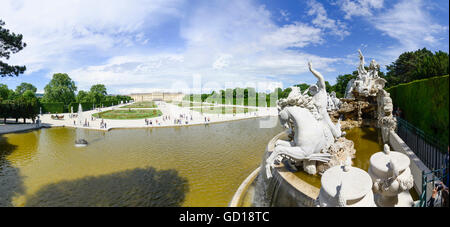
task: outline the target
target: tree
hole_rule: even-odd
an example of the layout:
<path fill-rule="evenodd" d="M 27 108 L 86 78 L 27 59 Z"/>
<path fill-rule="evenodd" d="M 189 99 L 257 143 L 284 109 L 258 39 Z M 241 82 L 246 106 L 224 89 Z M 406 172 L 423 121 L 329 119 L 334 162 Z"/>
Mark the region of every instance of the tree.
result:
<path fill-rule="evenodd" d="M 29 83 L 26 83 L 24 82 L 22 83 L 16 87 L 16 93 L 20 94 L 20 95 L 24 94 L 25 91 L 29 90 L 33 92 L 34 93 L 36 93 L 37 89 L 35 86 Z"/>
<path fill-rule="evenodd" d="M 23 35 L 19 34 L 15 34 L 6 29 L 2 27 L 6 24 L 0 19 L 0 58 L 4 58 L 9 59 L 11 54 L 14 54 L 20 51 L 25 47 L 26 47 L 26 43 L 22 42 Z M 23 73 L 26 69 L 26 66 L 17 66 L 10 65 L 0 60 L 0 74 L 2 77 L 9 76 L 13 77 Z"/>
<path fill-rule="evenodd" d="M 37 99 L 34 92 L 31 90 L 26 90 L 22 95 L 22 96 L 25 100 L 26 101 L 34 101 L 36 99 L 37 102 Z"/>
<path fill-rule="evenodd" d="M 336 83 L 333 87 L 337 97 L 341 98 L 342 97 L 345 95 L 346 88 L 349 81 L 353 79 L 356 79 L 358 73 L 359 72 L 355 71 L 351 74 L 349 74 L 339 75 L 336 79 Z"/>
<path fill-rule="evenodd" d="M 70 104 L 71 102 L 75 101 L 75 92 L 77 89 L 74 82 L 67 74 L 63 73 L 57 73 L 53 75 L 52 80 L 45 86 L 44 91 L 45 91 L 43 99 L 44 102 L 62 102 L 66 105 Z"/>
<path fill-rule="evenodd" d="M 77 95 L 76 98 L 76 102 L 80 103 L 91 102 L 92 102 L 92 98 L 88 92 L 81 90 L 80 90 Z"/>
<path fill-rule="evenodd" d="M 447 53 L 441 51 L 433 53 L 425 48 L 410 52 L 405 52 L 400 55 L 396 61 L 391 64 L 386 66 L 387 72 L 385 77 L 384 77 L 387 81 L 387 87 L 391 87 L 401 83 L 407 83 L 415 80 L 433 77 L 436 76 L 441 76 L 449 74 L 449 58 Z"/>
<path fill-rule="evenodd" d="M 0 101 L 7 100 L 10 94 L 10 89 L 9 91 L 8 86 L 4 84 L 0 84 Z"/>
<path fill-rule="evenodd" d="M 105 97 L 107 94 L 107 90 L 105 86 L 106 85 L 101 84 L 97 84 L 92 86 L 91 87 L 90 92 L 90 96 L 91 96 L 93 100 L 92 101 L 97 104 L 102 102 L 103 100 L 104 102 Z"/>

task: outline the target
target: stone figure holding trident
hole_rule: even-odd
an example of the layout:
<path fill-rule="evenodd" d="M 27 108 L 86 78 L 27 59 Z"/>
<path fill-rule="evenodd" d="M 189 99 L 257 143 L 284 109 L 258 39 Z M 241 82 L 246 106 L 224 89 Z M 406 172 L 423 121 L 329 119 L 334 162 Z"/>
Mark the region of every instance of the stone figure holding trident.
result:
<path fill-rule="evenodd" d="M 367 71 L 364 66 L 365 64 L 364 57 L 360 49 L 358 49 L 359 56 L 360 60 L 360 63 L 357 69 L 359 75 L 363 75 L 367 74 Z"/>
<path fill-rule="evenodd" d="M 312 68 L 312 63 L 310 62 L 308 63 L 309 69 L 312 73 L 318 80 L 317 85 L 312 85 L 309 89 L 309 91 L 312 96 L 312 100 L 324 122 L 326 127 L 330 129 L 331 132 L 336 139 L 346 134 L 341 131 L 340 122 L 336 125 L 332 122 L 327 111 L 327 95 L 325 81 L 322 74 Z"/>

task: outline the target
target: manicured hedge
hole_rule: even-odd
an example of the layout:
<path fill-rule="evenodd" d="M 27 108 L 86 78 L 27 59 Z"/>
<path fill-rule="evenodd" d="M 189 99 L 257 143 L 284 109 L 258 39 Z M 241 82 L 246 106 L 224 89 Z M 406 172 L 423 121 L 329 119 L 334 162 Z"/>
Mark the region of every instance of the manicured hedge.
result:
<path fill-rule="evenodd" d="M 387 89 L 391 96 L 395 107 L 400 107 L 402 111 L 404 119 L 409 122 L 426 133 L 432 135 L 443 143 L 448 145 L 449 139 L 449 76 L 435 77 L 398 85 Z"/>
<path fill-rule="evenodd" d="M 2 118 L 5 123 L 7 118 L 16 118 L 16 122 L 19 118 L 25 118 L 34 119 L 38 115 L 39 111 L 38 105 L 37 101 L 33 102 L 10 101 L 2 101 L 4 102 L 0 102 L 0 118 Z"/>
<path fill-rule="evenodd" d="M 83 112 L 84 111 L 88 111 L 94 109 L 92 108 L 98 107 L 98 105 L 95 105 L 95 107 L 94 106 L 94 104 L 90 102 L 82 102 L 81 104 Z M 74 102 L 70 103 L 68 108 L 68 112 L 70 112 L 72 107 L 73 107 L 73 111 L 74 113 L 78 112 L 79 104 L 78 102 Z"/>
<path fill-rule="evenodd" d="M 64 103 L 62 102 L 56 102 L 54 103 L 40 103 L 40 107 L 42 108 L 42 113 L 63 113 L 65 112 Z"/>
<path fill-rule="evenodd" d="M 118 102 L 114 102 L 112 101 L 108 102 L 104 101 L 106 102 L 101 102 L 101 105 L 103 105 L 103 107 L 109 107 L 114 105 L 118 105 Z"/>

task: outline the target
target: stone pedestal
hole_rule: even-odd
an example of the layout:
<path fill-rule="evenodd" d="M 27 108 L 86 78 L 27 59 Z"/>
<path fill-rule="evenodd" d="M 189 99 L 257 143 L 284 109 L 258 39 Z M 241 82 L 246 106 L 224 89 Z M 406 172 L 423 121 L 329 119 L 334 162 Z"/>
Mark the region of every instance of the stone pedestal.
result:
<path fill-rule="evenodd" d="M 322 186 L 320 190 L 318 201 L 321 207 L 375 207 L 374 198 L 372 190 L 372 181 L 370 176 L 366 172 L 361 169 L 346 165 L 348 166 L 336 166 L 329 169 L 322 174 L 321 182 Z"/>
<path fill-rule="evenodd" d="M 408 191 L 413 187 L 413 177 L 409 168 L 410 162 L 409 158 L 405 154 L 398 152 L 391 152 L 387 143 L 384 147 L 384 152 L 378 152 L 371 156 L 370 161 L 369 175 L 371 176 L 373 183 L 373 190 L 376 195 L 376 202 L 379 207 L 395 207 L 404 206 L 408 207 L 413 205 L 413 200 Z"/>

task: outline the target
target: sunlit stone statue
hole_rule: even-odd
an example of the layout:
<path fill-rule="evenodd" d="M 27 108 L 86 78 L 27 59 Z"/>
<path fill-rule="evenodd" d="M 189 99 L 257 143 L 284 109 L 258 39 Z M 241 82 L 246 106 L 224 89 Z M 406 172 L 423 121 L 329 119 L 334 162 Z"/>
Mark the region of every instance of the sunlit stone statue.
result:
<path fill-rule="evenodd" d="M 373 181 L 373 190 L 376 194 L 376 202 L 378 206 L 385 207 L 401 206 L 405 207 L 409 207 L 413 205 L 413 200 L 408 190 L 412 188 L 414 183 L 414 180 L 409 167 L 410 163 L 410 160 L 407 155 L 399 152 L 390 151 L 389 145 L 385 144 L 383 152 L 378 152 L 372 155 L 370 159 L 370 163 L 369 174 Z"/>
<path fill-rule="evenodd" d="M 359 53 L 360 63 L 357 69 L 358 75 L 356 79 L 350 80 L 346 87 L 345 98 L 350 99 L 355 97 L 355 92 L 359 96 L 367 97 L 370 96 L 376 96 L 379 90 L 383 89 L 386 81 L 378 76 L 378 70 L 380 69 L 380 65 L 374 60 L 371 61 L 368 70 L 365 69 L 364 57 L 361 51 L 358 50 Z"/>
<path fill-rule="evenodd" d="M 329 94 L 327 94 L 327 111 L 332 111 L 339 110 L 341 104 L 340 100 L 336 97 L 336 93 L 333 91 Z"/>
<path fill-rule="evenodd" d="M 375 207 L 374 196 L 372 190 L 372 181 L 370 176 L 364 170 L 351 166 L 351 161 L 347 159 L 347 162 L 343 165 L 334 166 L 323 173 L 321 180 L 321 187 L 318 199 L 317 200 L 318 206 L 323 207 Z"/>
<path fill-rule="evenodd" d="M 303 169 L 309 174 L 317 174 L 316 161 L 323 162 L 329 162 L 331 159 L 331 154 L 327 151 L 337 139 L 346 134 L 341 131 L 340 123 L 334 124 L 331 119 L 327 111 L 327 95 L 324 78 L 321 74 L 312 68 L 312 63 L 309 63 L 309 69 L 318 80 L 317 84 L 312 86 L 302 94 L 298 87 L 293 87 L 291 92 L 286 99 L 279 99 L 278 104 L 280 124 L 290 130 L 291 141 L 279 140 L 276 142 L 274 150 L 266 161 L 266 173 L 269 179 L 271 176 L 271 170 L 276 159 L 285 157 L 297 161 L 303 162 Z M 308 91 L 312 96 L 306 95 Z"/>

